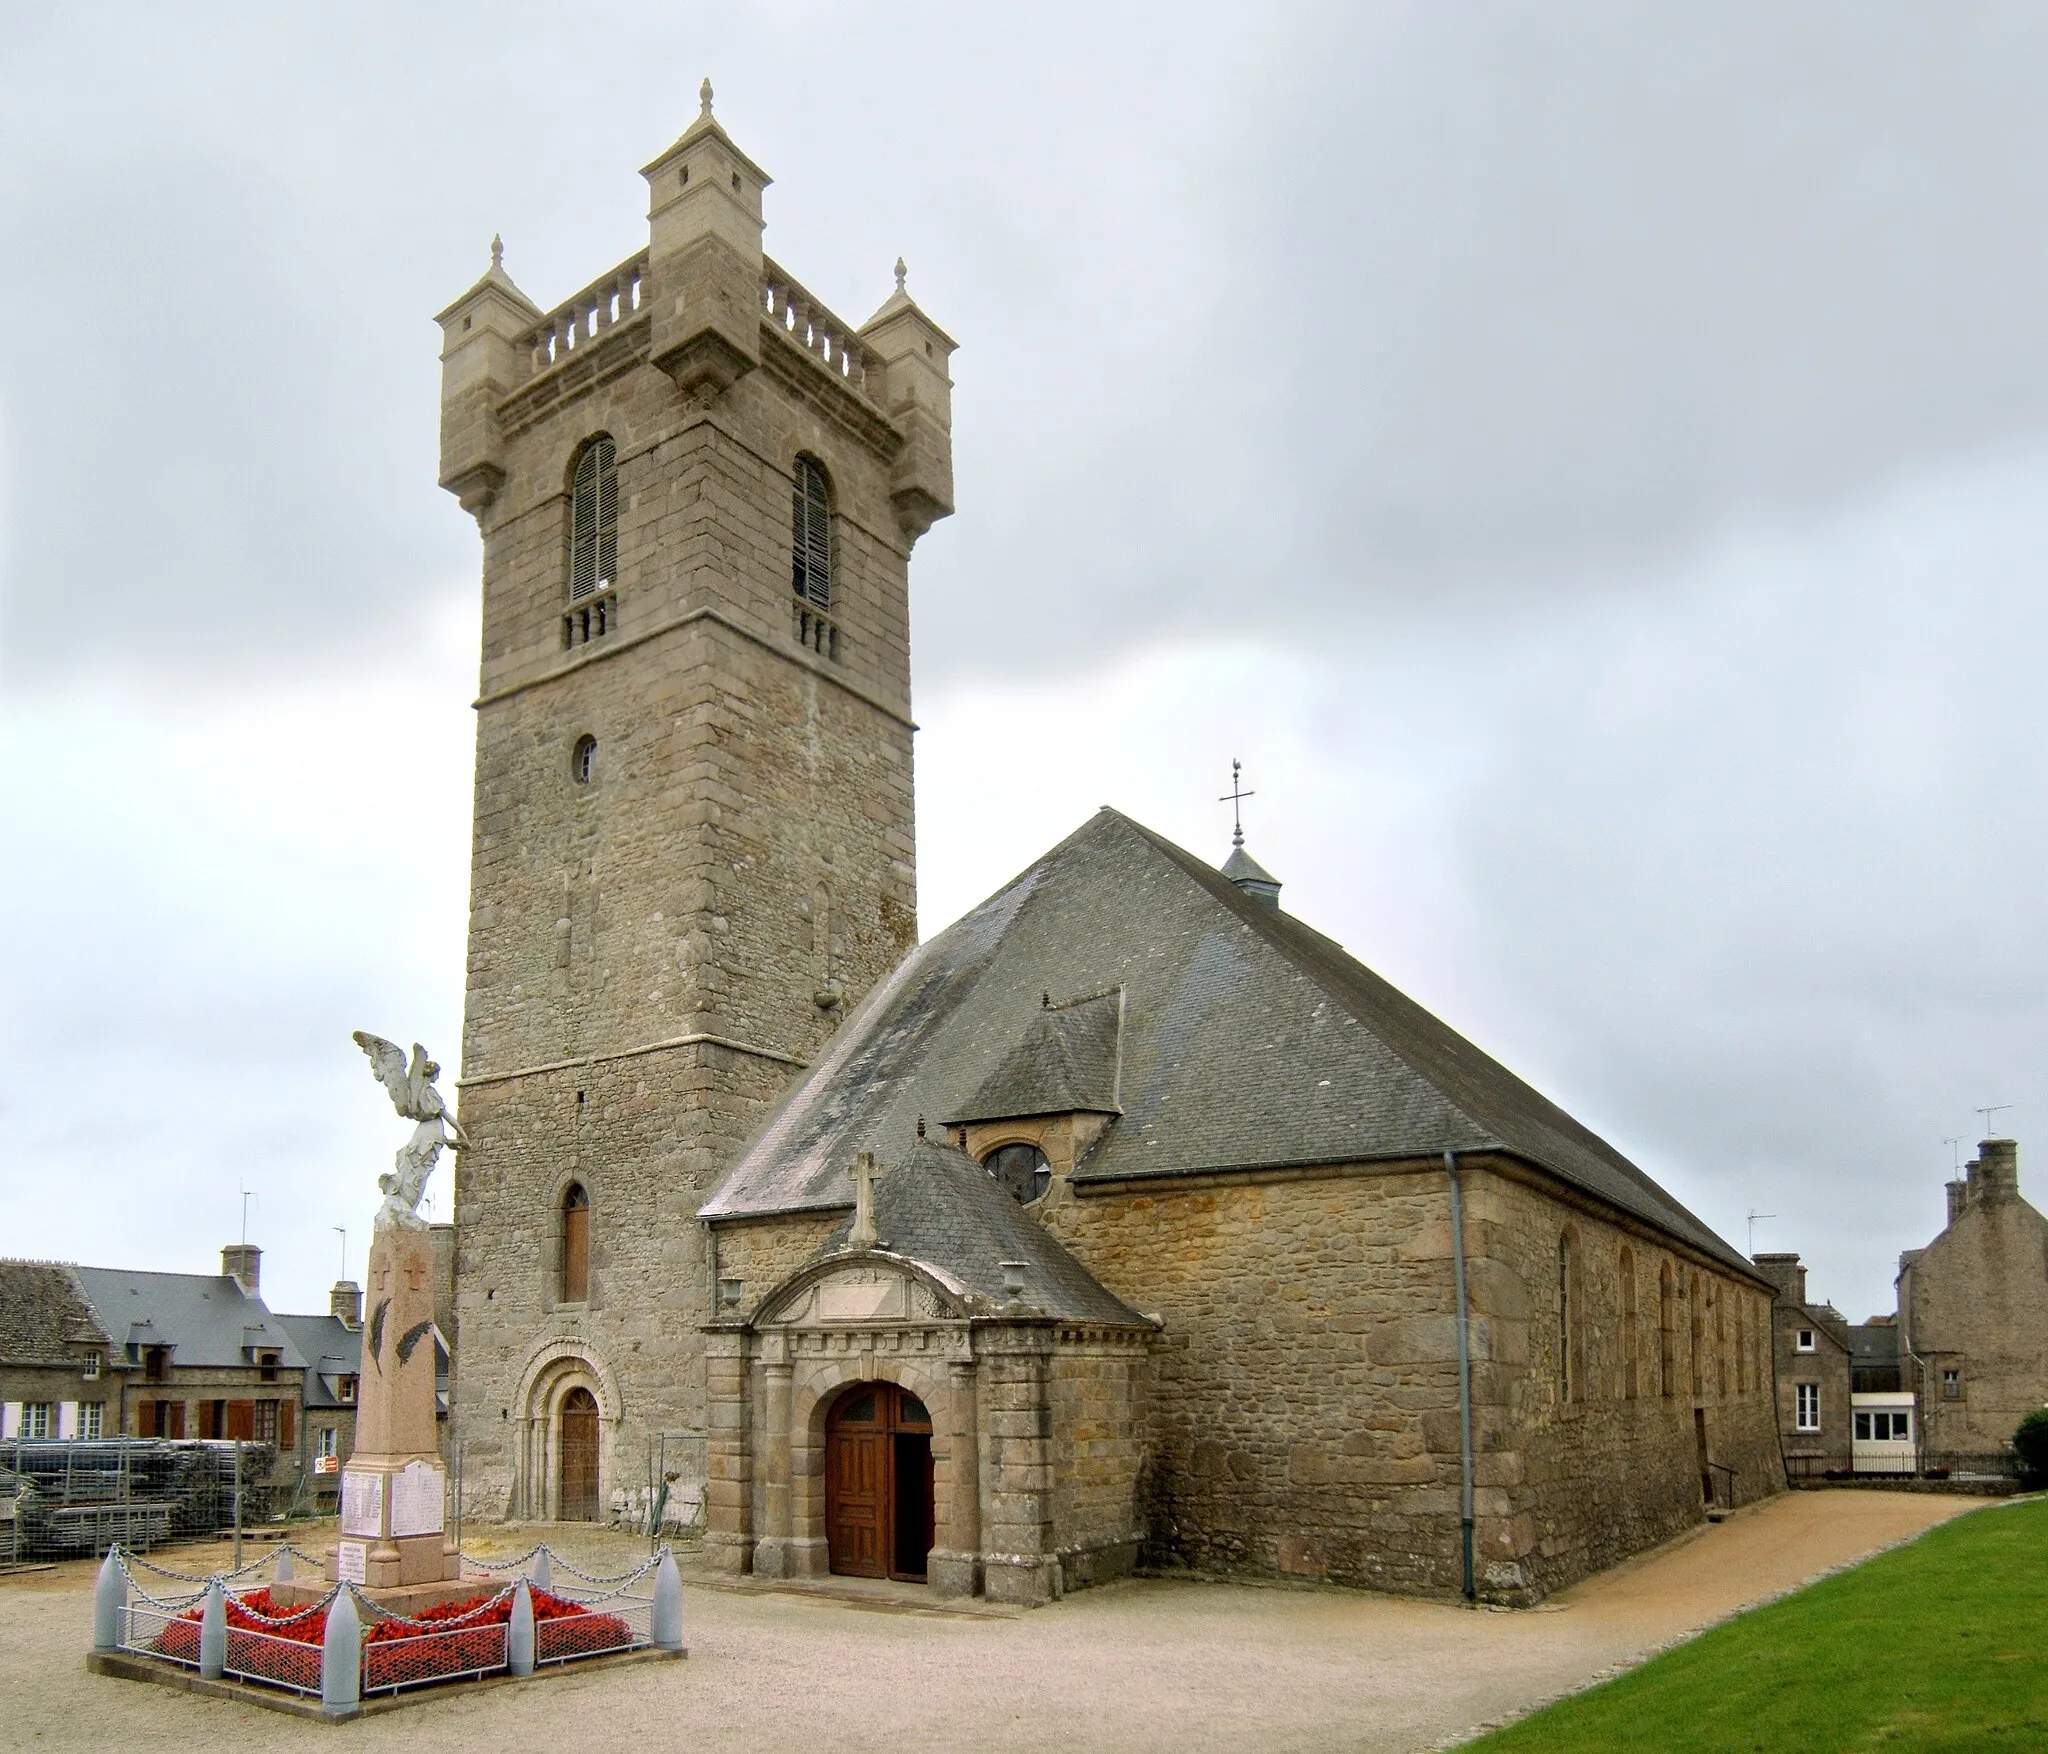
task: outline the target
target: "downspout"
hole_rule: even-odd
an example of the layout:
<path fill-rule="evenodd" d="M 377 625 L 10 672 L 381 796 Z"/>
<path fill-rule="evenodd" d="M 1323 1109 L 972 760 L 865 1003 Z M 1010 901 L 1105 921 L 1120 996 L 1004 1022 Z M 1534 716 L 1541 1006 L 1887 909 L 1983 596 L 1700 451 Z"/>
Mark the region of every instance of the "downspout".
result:
<path fill-rule="evenodd" d="M 1443 1152 L 1450 1190 L 1456 1301 L 1456 1328 L 1459 1394 L 1461 1473 L 1462 1592 L 1467 1602 L 1476 1600 L 1474 1565 L 1474 1463 L 1469 1317 L 1461 1181 L 1456 1152 Z"/>

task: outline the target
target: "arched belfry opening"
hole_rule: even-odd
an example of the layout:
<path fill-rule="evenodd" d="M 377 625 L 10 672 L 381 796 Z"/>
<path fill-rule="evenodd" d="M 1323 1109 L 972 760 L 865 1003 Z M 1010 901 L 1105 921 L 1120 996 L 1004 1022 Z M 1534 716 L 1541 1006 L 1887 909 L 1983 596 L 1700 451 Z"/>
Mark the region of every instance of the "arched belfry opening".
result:
<path fill-rule="evenodd" d="M 932 1417 L 924 1402 L 910 1390 L 889 1382 L 869 1381 L 850 1385 L 829 1408 L 826 1425 L 826 1526 L 830 1570 L 835 1574 L 925 1582 L 935 1531 L 935 1470 Z"/>

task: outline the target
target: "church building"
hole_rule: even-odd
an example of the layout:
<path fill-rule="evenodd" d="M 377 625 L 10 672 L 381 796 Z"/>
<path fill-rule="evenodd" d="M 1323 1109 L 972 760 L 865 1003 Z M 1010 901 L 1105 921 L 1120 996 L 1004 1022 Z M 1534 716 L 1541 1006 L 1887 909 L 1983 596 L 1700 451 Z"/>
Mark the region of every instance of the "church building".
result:
<path fill-rule="evenodd" d="M 648 166 L 649 246 L 549 312 L 518 291 L 501 260 L 444 313 L 442 479 L 482 529 L 484 613 L 456 1227 L 455 1419 L 473 1514 L 587 1519 L 644 1482 L 650 1454 L 700 1457 L 709 1552 L 736 1572 L 889 1576 L 1024 1603 L 1150 1566 L 1441 1593 L 1519 1604 L 1782 1484 L 1773 1402 L 1769 1282 L 1616 1151 L 1279 905 L 1281 886 L 1239 846 L 1220 870 L 1105 809 L 956 925 L 916 942 L 907 565 L 917 537 L 952 510 L 950 338 L 897 286 L 865 324 L 843 322 L 761 251 L 764 174 L 713 118 L 708 85 L 696 123 Z"/>

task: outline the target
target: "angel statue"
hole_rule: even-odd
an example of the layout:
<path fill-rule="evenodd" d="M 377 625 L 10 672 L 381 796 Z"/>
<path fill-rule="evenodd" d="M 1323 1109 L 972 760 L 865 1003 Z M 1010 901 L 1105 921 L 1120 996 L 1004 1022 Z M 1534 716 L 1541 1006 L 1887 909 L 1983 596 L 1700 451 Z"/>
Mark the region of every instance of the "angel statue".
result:
<path fill-rule="evenodd" d="M 469 1142 L 435 1086 L 441 1067 L 415 1042 L 409 1066 L 405 1052 L 394 1043 L 362 1031 L 355 1031 L 352 1038 L 371 1060 L 374 1078 L 386 1088 L 399 1115 L 417 1123 L 411 1138 L 395 1155 L 393 1172 L 379 1177 L 378 1186 L 385 1196 L 376 1221 L 380 1227 L 387 1221 L 408 1228 L 425 1228 L 416 1210 L 428 1178 L 442 1149 L 459 1150 Z"/>

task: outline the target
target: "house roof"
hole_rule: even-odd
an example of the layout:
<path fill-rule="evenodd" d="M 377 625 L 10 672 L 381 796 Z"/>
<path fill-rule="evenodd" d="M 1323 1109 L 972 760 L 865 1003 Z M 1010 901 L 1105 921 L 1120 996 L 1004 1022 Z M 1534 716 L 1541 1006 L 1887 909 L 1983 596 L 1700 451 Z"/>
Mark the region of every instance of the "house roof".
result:
<path fill-rule="evenodd" d="M 303 1368 L 305 1361 L 278 1318 L 231 1276 L 184 1274 L 76 1266 L 72 1272 L 113 1346 L 171 1346 L 171 1362 L 179 1368 L 246 1367 L 251 1348 L 276 1349 L 285 1368 Z"/>
<path fill-rule="evenodd" d="M 1755 1268 L 1618 1151 L 1317 931 L 1242 892 L 1222 873 L 1116 811 L 1104 809 L 979 907 L 913 952 L 851 1015 L 814 1069 L 790 1090 L 702 1209 L 707 1219 L 848 1206 L 851 1162 L 865 1148 L 889 1162 L 888 1146 L 913 1136 L 917 1118 L 965 1119 L 988 1092 L 1058 1082 L 1046 1065 L 1045 1002 L 1123 989 L 1117 1056 L 1120 1113 L 1074 1170 L 1076 1184 L 1271 1167 L 1433 1158 L 1446 1151 L 1503 1153 L 1528 1163 L 1754 1278 Z"/>
<path fill-rule="evenodd" d="M 332 1314 L 278 1315 L 273 1318 L 284 1330 L 307 1366 L 303 1401 L 308 1407 L 339 1408 L 355 1406 L 355 1402 L 340 1399 L 338 1378 L 360 1375 L 362 1337 L 360 1329 L 353 1329 Z"/>
<path fill-rule="evenodd" d="M 1006 1304 L 1002 1263 L 1021 1262 L 1028 1268 L 1022 1301 L 1039 1313 L 1063 1319 L 1129 1325 L 1141 1324 L 1144 1319 L 1105 1288 L 974 1160 L 957 1148 L 914 1137 L 908 1147 L 880 1160 L 885 1172 L 875 1187 L 875 1218 L 880 1250 L 938 1270 L 939 1277 L 964 1288 L 991 1310 Z M 814 1259 L 844 1248 L 853 1219 L 850 1212 Z"/>
<path fill-rule="evenodd" d="M 0 1260 L 0 1361 L 12 1365 L 76 1365 L 76 1344 L 107 1346 L 108 1341 L 73 1277 L 73 1269 L 66 1264 L 19 1260 Z"/>

